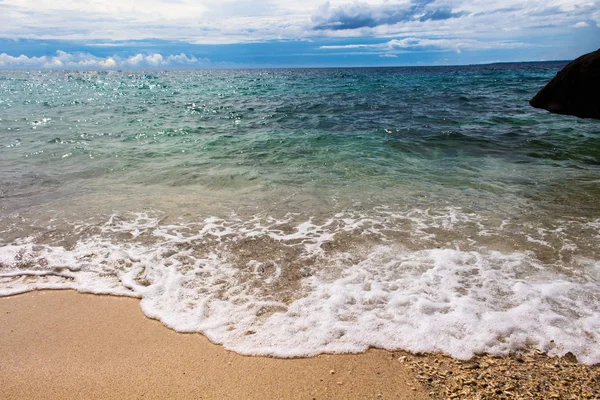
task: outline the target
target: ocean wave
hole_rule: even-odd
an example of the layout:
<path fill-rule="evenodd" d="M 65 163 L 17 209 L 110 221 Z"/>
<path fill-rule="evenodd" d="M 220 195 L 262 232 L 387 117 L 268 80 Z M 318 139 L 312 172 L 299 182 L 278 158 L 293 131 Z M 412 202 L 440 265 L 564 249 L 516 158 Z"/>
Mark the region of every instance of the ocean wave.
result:
<path fill-rule="evenodd" d="M 39 289 L 73 289 L 81 292 L 139 297 L 145 314 L 180 332 L 201 332 L 212 341 L 242 354 L 284 357 L 302 357 L 325 353 L 361 352 L 371 347 L 426 352 L 442 352 L 464 360 L 477 353 L 505 354 L 532 346 L 556 356 L 571 352 L 583 363 L 600 363 L 600 262 L 581 253 L 587 242 L 573 234 L 584 229 L 584 238 L 599 233 L 598 221 L 564 221 L 553 229 L 506 220 L 499 223 L 456 209 L 398 211 L 383 206 L 371 212 L 341 212 L 327 217 L 306 219 L 295 213 L 280 219 L 259 214 L 245 219 L 234 214 L 227 218 L 208 217 L 198 221 L 168 222 L 160 212 L 113 214 L 100 224 L 72 223 L 75 240 L 50 239 L 42 234 L 21 237 L 0 247 L 0 295 L 7 296 Z M 530 244 L 500 250 L 497 241 L 506 235 Z M 562 237 L 562 249 L 551 259 L 545 248 L 557 249 L 556 236 Z"/>

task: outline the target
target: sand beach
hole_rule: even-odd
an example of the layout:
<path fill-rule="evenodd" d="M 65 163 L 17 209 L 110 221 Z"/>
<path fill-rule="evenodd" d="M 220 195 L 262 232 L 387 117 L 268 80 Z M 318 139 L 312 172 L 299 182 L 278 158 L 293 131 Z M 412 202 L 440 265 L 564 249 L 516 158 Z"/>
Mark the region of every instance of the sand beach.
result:
<path fill-rule="evenodd" d="M 374 350 L 358 355 L 325 355 L 304 359 L 283 359 L 241 356 L 213 344 L 200 334 L 179 334 L 144 316 L 136 299 L 80 294 L 73 291 L 40 291 L 0 299 L 0 399 L 292 399 L 373 399 L 380 398 L 425 399 L 425 393 L 406 365 L 401 364 L 392 353 L 381 350 Z"/>
<path fill-rule="evenodd" d="M 258 399 L 433 399 L 455 398 L 464 399 L 550 399 L 600 398 L 600 367 L 579 365 L 573 357 L 551 358 L 537 352 L 513 355 L 508 357 L 478 356 L 468 361 L 460 361 L 438 354 L 418 355 L 374 349 L 362 354 L 336 355 L 323 354 L 313 358 L 283 359 L 241 356 L 212 343 L 201 335 L 177 333 L 143 315 L 135 298 L 89 295 L 67 290 L 54 291 L 37 291 L 0 299 L 0 398 L 7 399 Z"/>

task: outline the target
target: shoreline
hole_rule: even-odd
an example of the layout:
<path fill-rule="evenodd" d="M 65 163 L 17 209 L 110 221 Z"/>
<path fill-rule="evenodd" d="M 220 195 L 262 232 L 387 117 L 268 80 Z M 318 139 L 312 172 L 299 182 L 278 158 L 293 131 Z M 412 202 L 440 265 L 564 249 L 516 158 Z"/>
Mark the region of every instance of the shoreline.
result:
<path fill-rule="evenodd" d="M 243 356 L 216 345 L 200 334 L 178 333 L 145 316 L 139 306 L 139 299 L 132 298 L 78 293 L 72 290 L 43 290 L 0 298 L 0 377 L 0 398 L 12 399 L 23 398 L 99 398 L 108 399 L 141 398 L 215 399 L 228 398 L 260 399 L 271 398 L 323 399 L 362 398 L 416 399 L 433 398 L 600 398 L 600 365 L 588 366 L 579 364 L 571 357 L 551 358 L 535 351 L 503 357 L 484 355 L 463 362 L 440 354 L 417 355 L 404 352 L 372 349 L 365 353 L 340 355 L 324 354 L 310 358 L 280 359 L 256 356 Z"/>

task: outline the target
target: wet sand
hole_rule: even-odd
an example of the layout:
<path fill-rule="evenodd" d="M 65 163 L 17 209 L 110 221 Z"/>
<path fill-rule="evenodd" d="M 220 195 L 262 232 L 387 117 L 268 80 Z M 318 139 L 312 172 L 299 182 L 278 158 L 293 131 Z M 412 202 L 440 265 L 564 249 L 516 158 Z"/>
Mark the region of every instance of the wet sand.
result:
<path fill-rule="evenodd" d="M 9 399 L 214 399 L 423 399 L 426 394 L 408 365 L 398 361 L 398 354 L 375 349 L 360 355 L 323 355 L 308 359 L 281 359 L 241 356 L 212 343 L 199 334 L 179 334 L 142 315 L 137 299 L 79 294 L 73 291 L 40 291 L 0 299 L 0 398 Z"/>

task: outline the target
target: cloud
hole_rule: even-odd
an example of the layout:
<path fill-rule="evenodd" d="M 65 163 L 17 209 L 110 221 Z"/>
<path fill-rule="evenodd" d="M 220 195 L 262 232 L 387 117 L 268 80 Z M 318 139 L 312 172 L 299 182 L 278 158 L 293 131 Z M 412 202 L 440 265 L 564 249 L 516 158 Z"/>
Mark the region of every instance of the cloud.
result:
<path fill-rule="evenodd" d="M 74 59 L 51 58 L 29 61 L 40 67 L 57 68 L 60 62 L 63 68 L 80 67 L 89 63 L 89 68 L 161 68 L 176 65 L 183 67 L 202 64 L 200 60 L 194 61 L 189 54 L 211 54 L 212 61 L 234 62 L 249 65 L 259 59 L 252 53 L 258 44 L 273 45 L 267 54 L 274 57 L 285 47 L 290 54 L 298 42 L 315 44 L 311 49 L 304 47 L 305 52 L 314 51 L 319 44 L 348 44 L 420 38 L 419 44 L 401 43 L 389 51 L 417 52 L 425 49 L 432 51 L 460 51 L 468 49 L 508 49 L 507 43 L 526 42 L 538 45 L 533 57 L 552 59 L 599 47 L 600 0 L 493 0 L 369 0 L 266 0 L 258 2 L 253 0 L 120 0 L 0 0 L 0 40 L 36 40 L 44 44 L 36 49 L 18 44 L 0 47 L 0 51 L 15 57 L 22 53 L 28 56 L 46 54 L 59 48 L 70 51 Z M 87 51 L 105 58 L 98 60 L 77 58 L 77 51 Z M 386 49 L 363 48 L 371 54 L 386 54 Z M 248 44 L 244 51 L 238 52 L 237 44 Z M 181 51 L 188 56 L 169 59 L 170 52 L 175 58 Z M 292 63 L 292 54 L 280 61 Z M 589 28 L 576 30 L 572 27 L 583 27 L 583 21 Z M 163 45 L 145 46 L 159 41 Z M 131 46 L 123 48 L 125 42 L 132 42 Z M 440 39 L 451 40 L 446 45 Z"/>
<path fill-rule="evenodd" d="M 13 68 L 17 69 L 24 68 L 70 69 L 121 69 L 183 67 L 187 66 L 198 67 L 207 67 L 213 64 L 206 58 L 200 59 L 182 53 L 165 57 L 159 53 L 155 53 L 146 55 L 138 54 L 125 58 L 117 57 L 119 56 L 98 57 L 88 53 L 69 53 L 59 50 L 52 56 L 30 57 L 25 55 L 13 56 L 4 53 L 0 54 L 0 68 Z"/>
<path fill-rule="evenodd" d="M 453 12 L 450 6 L 445 4 L 438 4 L 433 0 L 413 0 L 407 2 L 392 4 L 387 3 L 379 4 L 371 4 L 364 2 L 347 3 L 332 8 L 330 2 L 326 2 L 312 14 L 311 19 L 314 24 L 314 29 L 321 30 L 329 29 L 334 30 L 357 29 L 366 27 L 371 28 L 383 25 L 389 25 L 416 20 L 423 22 L 430 20 L 443 20 L 460 17 L 469 13 L 465 11 Z"/>
<path fill-rule="evenodd" d="M 117 63 L 115 61 L 112 57 L 108 57 L 107 59 L 101 60 L 98 63 L 99 66 L 103 68 L 112 68 L 116 67 Z"/>
<path fill-rule="evenodd" d="M 169 55 L 167 58 L 167 64 L 175 64 L 188 65 L 197 64 L 198 62 L 203 63 L 207 63 L 211 62 L 207 59 L 199 60 L 196 58 L 192 56 L 190 57 L 183 53 L 182 53 L 178 55 Z"/>
<path fill-rule="evenodd" d="M 292 0 L 266 0 L 259 2 L 248 0 L 133 0 L 125 2 L 118 0 L 1 0 L 0 5 L 0 37 L 13 38 L 77 40 L 138 40 L 147 39 L 180 40 L 197 43 L 215 44 L 248 42 L 280 38 L 287 32 L 304 32 L 309 23 L 310 12 L 323 0 L 306 0 L 300 5 Z"/>
<path fill-rule="evenodd" d="M 247 43 L 274 40 L 313 40 L 320 37 L 390 37 L 423 34 L 430 31 L 432 35 L 463 33 L 468 37 L 494 35 L 500 32 L 521 31 L 547 24 L 549 20 L 558 27 L 568 28 L 581 21 L 596 25 L 600 23 L 600 0 L 497 0 L 490 2 L 479 0 L 332 0 L 325 3 L 321 0 L 267 0 L 259 2 L 248 0 L 133 0 L 126 2 L 119 0 L 2 0 L 0 4 L 0 37 L 11 38 L 78 40 L 138 40 L 149 39 L 176 40 L 199 44 Z"/>
<path fill-rule="evenodd" d="M 588 27 L 589 25 L 588 23 L 584 21 L 581 21 L 579 22 L 574 25 L 572 25 L 576 28 L 581 28 Z"/>
<path fill-rule="evenodd" d="M 153 66 L 158 66 L 163 64 L 164 62 L 162 55 L 156 53 L 145 57 L 145 61 L 148 65 Z"/>
<path fill-rule="evenodd" d="M 506 48 L 512 49 L 532 46 L 525 43 L 519 42 L 500 42 L 496 41 L 488 42 L 480 41 L 472 39 L 432 39 L 424 38 L 410 37 L 401 39 L 393 39 L 383 43 L 371 44 L 354 44 L 338 45 L 320 46 L 320 49 L 329 50 L 352 50 L 361 49 L 373 52 L 382 56 L 389 57 L 401 52 L 408 50 L 417 51 L 454 51 L 459 53 L 463 50 L 484 50 Z"/>

